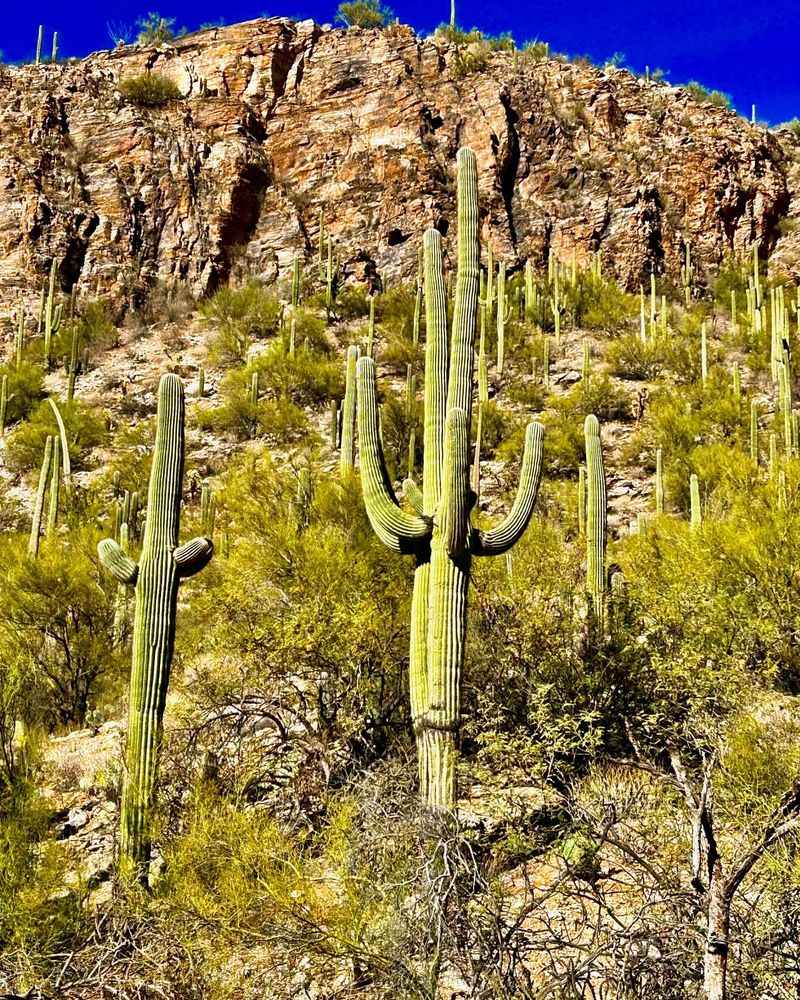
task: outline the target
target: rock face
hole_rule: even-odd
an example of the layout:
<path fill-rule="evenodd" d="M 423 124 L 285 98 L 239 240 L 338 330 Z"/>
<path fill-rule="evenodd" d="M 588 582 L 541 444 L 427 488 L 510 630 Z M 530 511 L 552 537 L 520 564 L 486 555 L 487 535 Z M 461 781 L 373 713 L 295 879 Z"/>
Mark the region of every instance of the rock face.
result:
<path fill-rule="evenodd" d="M 678 282 L 684 239 L 691 242 L 700 282 L 730 252 L 774 247 L 790 205 L 788 157 L 779 138 L 723 109 L 697 103 L 683 90 L 643 81 L 620 69 L 603 70 L 520 53 L 494 52 L 480 72 L 463 74 L 455 47 L 397 26 L 384 30 L 334 30 L 306 22 L 270 19 L 199 32 L 158 48 L 125 47 L 59 66 L 7 68 L 0 71 L 0 304 L 7 309 L 22 295 L 32 304 L 54 257 L 63 290 L 112 295 L 121 304 L 141 299 L 156 283 L 186 282 L 199 295 L 242 270 L 271 276 L 287 269 L 295 253 L 314 258 L 321 210 L 346 274 L 377 279 L 413 274 L 421 230 L 432 223 L 447 231 L 454 213 L 453 161 L 459 144 L 470 144 L 479 156 L 484 238 L 513 266 L 531 256 L 540 265 L 550 253 L 583 261 L 597 248 L 627 287 L 636 287 L 652 268 Z M 121 96 L 119 82 L 149 69 L 173 79 L 184 96 L 160 109 L 142 109 Z"/>

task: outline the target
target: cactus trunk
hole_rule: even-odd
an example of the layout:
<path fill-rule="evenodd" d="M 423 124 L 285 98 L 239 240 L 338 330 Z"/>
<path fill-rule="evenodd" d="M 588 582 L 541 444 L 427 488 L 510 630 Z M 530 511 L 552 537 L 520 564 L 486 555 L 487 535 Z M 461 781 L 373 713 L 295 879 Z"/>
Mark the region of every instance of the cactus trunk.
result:
<path fill-rule="evenodd" d="M 164 375 L 159 387 L 156 440 L 148 494 L 148 508 L 142 551 L 138 567 L 115 542 L 106 539 L 98 546 L 102 562 L 122 582 L 135 585 L 135 606 L 126 765 L 122 796 L 120 840 L 121 865 L 146 882 L 150 851 L 152 807 L 163 718 L 173 652 L 178 588 L 180 581 L 203 568 L 211 557 L 213 546 L 209 539 L 195 539 L 179 548 L 178 543 L 184 456 L 184 394 L 180 379 L 174 375 Z"/>
<path fill-rule="evenodd" d="M 368 515 L 376 534 L 394 551 L 413 554 L 416 560 L 412 605 L 409 684 L 412 716 L 417 741 L 421 798 L 427 807 L 437 811 L 453 809 L 456 799 L 457 746 L 460 717 L 460 687 L 467 619 L 467 596 L 472 555 L 503 555 L 524 532 L 534 507 L 542 463 L 542 430 L 539 424 L 529 424 L 519 490 L 510 513 L 502 524 L 485 533 L 470 528 L 471 507 L 469 446 L 473 384 L 473 356 L 477 321 L 479 270 L 477 167 L 473 151 L 463 148 L 458 155 L 458 265 L 451 341 L 448 349 L 446 296 L 442 270 L 441 236 L 437 230 L 427 230 L 424 241 L 426 324 L 426 367 L 424 389 L 424 454 L 422 491 L 408 480 L 405 492 L 416 512 L 412 515 L 399 508 L 387 472 L 379 440 L 374 361 L 366 356 L 358 361 L 358 418 L 362 487 Z"/>

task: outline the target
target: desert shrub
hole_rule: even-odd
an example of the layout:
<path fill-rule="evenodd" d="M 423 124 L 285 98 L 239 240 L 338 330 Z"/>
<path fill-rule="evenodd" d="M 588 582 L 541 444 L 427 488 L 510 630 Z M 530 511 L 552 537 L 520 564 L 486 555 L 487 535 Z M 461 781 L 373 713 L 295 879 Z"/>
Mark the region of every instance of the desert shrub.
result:
<path fill-rule="evenodd" d="M 553 399 L 552 407 L 555 412 L 581 421 L 586 416 L 592 413 L 596 415 L 601 422 L 608 421 L 629 419 L 631 415 L 631 401 L 628 393 L 605 374 L 592 374 L 588 380 L 581 379 L 569 392 L 562 396 Z"/>
<path fill-rule="evenodd" d="M 398 480 L 404 479 L 408 473 L 408 455 L 412 428 L 415 433 L 415 465 L 422 460 L 423 454 L 424 433 L 422 421 L 422 405 L 418 398 L 409 412 L 405 395 L 401 396 L 386 390 L 381 408 L 381 424 L 383 439 L 383 449 L 390 475 Z"/>
<path fill-rule="evenodd" d="M 127 654 L 122 650 L 114 651 L 113 634 L 117 585 L 111 576 L 100 571 L 96 554 L 97 535 L 91 530 L 72 528 L 67 543 L 59 538 L 43 540 L 38 559 L 32 560 L 25 555 L 25 539 L 13 535 L 4 543 L 0 585 L 5 596 L 0 609 L 0 645 L 4 661 L 18 671 L 28 689 L 29 709 L 49 730 L 68 725 L 84 726 L 90 710 L 102 714 L 115 706 L 126 671 Z"/>
<path fill-rule="evenodd" d="M 119 89 L 124 98 L 131 103 L 144 108 L 156 108 L 164 106 L 172 101 L 179 100 L 182 96 L 178 87 L 171 79 L 162 74 L 148 71 L 138 75 L 127 77 L 120 82 Z"/>
<path fill-rule="evenodd" d="M 174 39 L 176 35 L 174 18 L 165 18 L 156 12 L 151 12 L 136 20 L 136 26 L 139 30 L 136 42 L 141 45 L 161 45 Z"/>
<path fill-rule="evenodd" d="M 529 411 L 537 412 L 543 409 L 546 396 L 545 388 L 541 382 L 530 379 L 513 380 L 502 392 L 512 403 L 525 407 Z"/>
<path fill-rule="evenodd" d="M 322 355 L 329 355 L 334 351 L 326 334 L 326 322 L 307 308 L 300 307 L 292 313 L 295 323 L 295 329 L 296 347 L 298 351 L 305 349 L 306 341 L 311 351 Z"/>
<path fill-rule="evenodd" d="M 251 370 L 240 369 L 228 373 L 220 388 L 221 404 L 214 407 L 198 408 L 193 415 L 198 427 L 230 432 L 240 441 L 260 437 L 279 445 L 296 442 L 306 436 L 310 429 L 308 420 L 303 409 L 292 400 L 291 395 L 260 396 L 255 404 L 250 399 Z M 288 379 L 292 379 L 292 373 L 286 374 L 286 368 L 281 369 Z M 272 370 L 273 379 L 278 375 Z M 299 383 L 293 383 L 298 390 Z"/>
<path fill-rule="evenodd" d="M 27 417 L 31 411 L 44 397 L 43 371 L 40 365 L 24 359 L 18 368 L 13 361 L 0 365 L 0 378 L 5 374 L 8 378 L 7 390 L 8 398 L 6 416 L 6 424 L 8 425 Z"/>
<path fill-rule="evenodd" d="M 696 81 L 689 81 L 683 88 L 690 98 L 697 103 L 711 104 L 713 106 L 728 109 L 732 109 L 732 104 L 731 97 L 723 92 L 716 90 L 711 90 Z"/>
<path fill-rule="evenodd" d="M 346 27 L 377 28 L 387 26 L 394 16 L 394 12 L 389 8 L 381 4 L 379 0 L 352 0 L 340 4 L 337 10 L 336 22 Z"/>
<path fill-rule="evenodd" d="M 522 418 L 501 408 L 495 401 L 490 400 L 482 405 L 481 454 L 482 458 L 489 459 L 494 458 L 500 445 L 520 428 L 524 422 Z M 473 421 L 473 431 L 477 422 L 476 417 Z"/>
<path fill-rule="evenodd" d="M 657 379 L 669 368 L 675 346 L 669 338 L 653 337 L 643 342 L 638 334 L 627 334 L 610 343 L 605 354 L 605 360 L 613 374 L 624 379 L 652 381 Z"/>
<path fill-rule="evenodd" d="M 59 430 L 52 408 L 47 402 L 43 402 L 31 413 L 28 421 L 18 426 L 7 438 L 6 459 L 9 466 L 16 471 L 26 471 L 40 468 L 46 439 L 50 435 L 59 436 Z M 86 469 L 90 450 L 103 444 L 107 437 L 106 421 L 97 411 L 77 400 L 61 402 L 59 408 L 66 428 L 69 453 L 73 470 Z"/>
<path fill-rule="evenodd" d="M 392 286 L 376 298 L 376 320 L 391 334 L 411 340 L 413 335 L 413 322 L 416 298 L 416 290 L 414 285 L 406 283 L 401 283 Z M 424 332 L 425 312 L 423 303 L 420 319 L 420 341 L 424 340 Z"/>
<path fill-rule="evenodd" d="M 236 289 L 226 285 L 200 305 L 200 313 L 217 327 L 210 343 L 210 357 L 224 366 L 245 360 L 251 342 L 274 335 L 278 329 L 282 311 L 280 303 L 274 294 L 258 281 L 252 281 Z"/>
<path fill-rule="evenodd" d="M 300 348 L 296 350 L 293 358 L 289 355 L 283 344 L 275 343 L 262 352 L 254 356 L 244 374 L 248 382 L 253 372 L 258 372 L 260 389 L 268 396 L 286 398 L 298 405 L 315 405 L 343 395 L 344 367 L 342 363 Z"/>
<path fill-rule="evenodd" d="M 369 290 L 363 283 L 352 283 L 345 286 L 338 292 L 335 302 L 335 312 L 340 319 L 347 320 L 363 317 L 369 315 Z"/>
<path fill-rule="evenodd" d="M 611 332 L 617 332 L 624 329 L 636 315 L 637 305 L 635 297 L 621 290 L 613 279 L 597 278 L 588 270 L 580 270 L 574 285 L 568 283 L 563 290 L 567 311 L 574 316 L 576 325 L 590 329 L 599 329 Z"/>

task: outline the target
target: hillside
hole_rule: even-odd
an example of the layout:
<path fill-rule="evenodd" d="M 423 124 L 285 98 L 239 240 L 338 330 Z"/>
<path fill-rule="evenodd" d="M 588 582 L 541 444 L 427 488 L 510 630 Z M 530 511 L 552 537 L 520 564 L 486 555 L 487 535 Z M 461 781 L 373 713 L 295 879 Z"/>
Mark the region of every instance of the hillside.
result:
<path fill-rule="evenodd" d="M 734 251 L 781 249 L 781 220 L 794 211 L 792 165 L 778 136 L 726 110 L 698 102 L 689 92 L 611 68 L 606 71 L 544 57 L 540 51 L 464 53 L 442 38 L 420 39 L 408 28 L 336 30 L 274 18 L 194 33 L 157 49 L 127 46 L 64 65 L 2 69 L 0 94 L 0 298 L 8 307 L 42 280 L 55 257 L 63 292 L 110 295 L 119 303 L 140 302 L 154 283 L 186 282 L 196 296 L 212 290 L 238 268 L 270 278 L 286 272 L 295 253 L 315 250 L 319 211 L 324 211 L 347 275 L 387 280 L 414 274 L 417 236 L 428 224 L 445 224 L 453 210 L 449 165 L 459 144 L 468 144 L 479 157 L 483 235 L 513 267 L 528 258 L 541 262 L 551 253 L 585 262 L 599 249 L 622 284 L 634 291 L 652 270 L 677 283 L 685 241 L 694 249 L 701 284 Z M 124 97 L 119 85 L 149 68 L 175 82 L 182 97 L 158 109 L 142 108 Z M 793 252 L 786 263 L 796 273 Z"/>
<path fill-rule="evenodd" d="M 0 68 L 0 305 L 6 344 L 0 382 L 0 996 L 11 1000 L 297 1000 L 786 1000 L 800 989 L 800 691 L 798 565 L 800 558 L 800 422 L 795 355 L 800 343 L 800 158 L 793 130 L 766 130 L 683 89 L 546 55 L 417 36 L 406 26 L 347 31 L 275 18 L 193 33 L 156 48 L 129 46 L 63 64 Z M 131 97 L 130 82 L 148 71 L 180 92 L 147 109 Z M 152 800 L 139 791 L 137 767 L 154 781 Z"/>

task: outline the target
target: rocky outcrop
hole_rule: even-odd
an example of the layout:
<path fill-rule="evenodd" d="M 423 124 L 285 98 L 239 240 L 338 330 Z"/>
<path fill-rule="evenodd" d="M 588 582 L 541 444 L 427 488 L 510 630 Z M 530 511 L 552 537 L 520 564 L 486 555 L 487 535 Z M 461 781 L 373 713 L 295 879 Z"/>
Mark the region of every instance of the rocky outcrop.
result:
<path fill-rule="evenodd" d="M 536 59 L 532 53 L 493 52 L 482 70 L 464 75 L 456 48 L 441 40 L 420 38 L 409 28 L 334 30 L 306 22 L 270 19 L 202 31 L 158 48 L 123 47 L 62 65 L 2 69 L 0 76 L 0 304 L 8 308 L 21 294 L 33 301 L 53 258 L 57 259 L 62 290 L 109 294 L 122 303 L 141 299 L 155 283 L 187 282 L 198 295 L 244 270 L 270 276 L 287 268 L 294 254 L 315 255 L 320 210 L 336 241 L 338 256 L 348 274 L 376 279 L 412 274 L 422 228 L 433 223 L 446 232 L 454 211 L 453 164 L 457 146 L 469 143 L 479 156 L 484 238 L 511 263 L 555 255 L 582 260 L 598 248 L 623 283 L 634 288 L 652 267 L 678 281 L 683 241 L 691 241 L 700 279 L 733 251 L 747 251 L 754 242 L 771 249 L 790 204 L 786 155 L 779 138 L 731 112 L 694 101 L 684 90 L 640 80 L 625 71 Z M 119 82 L 149 69 L 172 78 L 184 96 L 159 110 L 143 110 L 123 98 Z"/>

